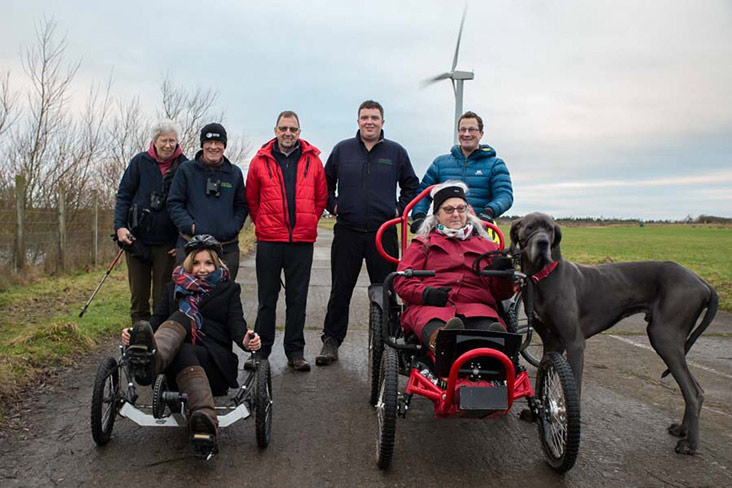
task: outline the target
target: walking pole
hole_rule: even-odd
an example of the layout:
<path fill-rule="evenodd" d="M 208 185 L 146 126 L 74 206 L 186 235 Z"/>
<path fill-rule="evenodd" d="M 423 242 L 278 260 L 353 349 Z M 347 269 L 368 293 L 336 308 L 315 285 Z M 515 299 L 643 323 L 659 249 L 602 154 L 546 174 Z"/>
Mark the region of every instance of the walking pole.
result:
<path fill-rule="evenodd" d="M 124 249 L 120 249 L 117 255 L 112 262 L 101 280 L 81 311 L 79 315 L 80 319 L 84 315 L 90 304 L 97 294 L 103 284 L 109 275 L 120 259 L 123 253 L 124 253 Z"/>

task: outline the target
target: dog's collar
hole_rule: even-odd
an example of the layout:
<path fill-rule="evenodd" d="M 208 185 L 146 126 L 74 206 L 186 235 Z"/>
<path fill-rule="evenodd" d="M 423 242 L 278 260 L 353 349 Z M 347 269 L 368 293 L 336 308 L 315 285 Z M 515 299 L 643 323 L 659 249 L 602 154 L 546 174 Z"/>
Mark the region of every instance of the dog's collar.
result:
<path fill-rule="evenodd" d="M 559 262 L 555 261 L 548 264 L 542 270 L 535 274 L 530 277 L 533 283 L 537 284 L 538 283 L 545 278 L 555 269 Z"/>

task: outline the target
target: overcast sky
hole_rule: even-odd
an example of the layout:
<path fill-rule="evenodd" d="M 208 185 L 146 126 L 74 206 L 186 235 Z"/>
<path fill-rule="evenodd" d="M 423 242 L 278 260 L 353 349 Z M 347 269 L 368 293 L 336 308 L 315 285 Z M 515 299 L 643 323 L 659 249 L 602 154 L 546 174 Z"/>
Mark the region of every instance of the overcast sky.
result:
<path fill-rule="evenodd" d="M 484 143 L 492 145 L 511 170 L 515 200 L 511 215 L 540 210 L 560 217 L 575 216 L 676 219 L 704 214 L 732 217 L 732 3 L 728 0 L 616 0 L 570 1 L 470 0 L 457 68 L 475 71 L 475 80 L 466 82 L 464 108 L 479 113 L 485 121 Z M 229 132 L 246 134 L 256 148 L 271 138 L 277 112 L 290 108 L 300 115 L 303 137 L 322 149 L 324 162 L 334 143 L 356 134 L 356 108 L 363 99 L 378 99 L 385 107 L 385 135 L 406 147 L 420 179 L 435 156 L 450 151 L 455 100 L 448 80 L 421 89 L 420 81 L 450 69 L 462 13 L 461 1 L 414 0 L 328 1 L 131 1 L 121 2 L 79 1 L 3 0 L 0 33 L 0 70 L 9 68 L 16 87 L 24 83 L 19 51 L 34 41 L 34 24 L 44 17 L 54 18 L 68 38 L 68 57 L 83 59 L 74 86 L 79 95 L 114 72 L 114 95 L 130 98 L 137 95 L 150 107 L 158 103 L 160 81 L 166 72 L 178 83 L 217 89 Z"/>

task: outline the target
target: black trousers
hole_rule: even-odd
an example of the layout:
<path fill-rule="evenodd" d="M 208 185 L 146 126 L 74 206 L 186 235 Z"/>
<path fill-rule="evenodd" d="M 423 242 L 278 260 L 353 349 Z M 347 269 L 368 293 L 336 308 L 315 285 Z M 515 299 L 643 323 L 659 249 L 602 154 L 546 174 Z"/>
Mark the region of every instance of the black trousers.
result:
<path fill-rule="evenodd" d="M 152 285 L 153 310 L 164 298 L 165 286 L 172 280 L 172 273 L 175 266 L 175 258 L 167 252 L 174 248 L 170 245 L 148 245 L 151 261 L 146 261 L 130 256 L 130 252 L 124 252 L 128 269 L 128 279 L 130 290 L 130 313 L 132 324 L 140 320 L 149 320 L 151 316 L 150 299 Z"/>
<path fill-rule="evenodd" d="M 362 232 L 351 230 L 336 223 L 334 230 L 334 237 L 331 249 L 331 291 L 326 314 L 322 338 L 329 337 L 335 338 L 339 344 L 345 339 L 348 325 L 350 302 L 364 259 L 366 264 L 371 284 L 382 283 L 387 275 L 396 270 L 396 265 L 385 260 L 377 251 L 375 242 L 376 232 Z M 398 256 L 398 242 L 396 229 L 391 227 L 383 235 L 382 244 L 387 253 L 393 256 Z"/>
<path fill-rule="evenodd" d="M 275 339 L 276 309 L 280 288 L 280 273 L 284 268 L 286 314 L 285 323 L 284 350 L 288 358 L 303 357 L 305 343 L 304 330 L 306 315 L 307 298 L 313 255 L 313 243 L 291 243 L 258 241 L 256 251 L 256 267 L 258 290 L 258 309 L 255 330 L 260 336 L 262 341 L 261 355 L 268 358 Z"/>

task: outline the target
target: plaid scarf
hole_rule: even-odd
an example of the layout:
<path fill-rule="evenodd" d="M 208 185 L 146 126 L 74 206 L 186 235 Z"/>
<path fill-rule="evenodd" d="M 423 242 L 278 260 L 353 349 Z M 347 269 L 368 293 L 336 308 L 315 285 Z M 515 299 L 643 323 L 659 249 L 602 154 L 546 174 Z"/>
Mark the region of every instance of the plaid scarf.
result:
<path fill-rule="evenodd" d="M 200 330 L 202 325 L 202 317 L 199 311 L 199 306 L 202 298 L 214 288 L 220 282 L 229 280 L 228 271 L 224 268 L 217 269 L 212 273 L 202 279 L 196 277 L 192 274 L 185 271 L 182 266 L 177 266 L 173 272 L 173 279 L 175 283 L 175 288 L 174 295 L 177 300 L 179 310 L 192 319 L 195 326 L 191 328 L 192 340 L 193 344 L 195 344 L 199 334 L 203 334 Z"/>

